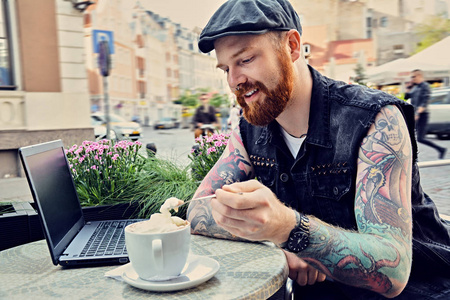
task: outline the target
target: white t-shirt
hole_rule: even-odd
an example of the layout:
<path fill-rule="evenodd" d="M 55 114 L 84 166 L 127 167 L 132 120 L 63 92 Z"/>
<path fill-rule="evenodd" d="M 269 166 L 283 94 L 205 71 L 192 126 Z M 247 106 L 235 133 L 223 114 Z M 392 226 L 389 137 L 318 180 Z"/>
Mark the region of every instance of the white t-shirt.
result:
<path fill-rule="evenodd" d="M 304 141 L 306 137 L 306 135 L 302 137 L 298 138 L 291 135 L 285 130 L 280 126 L 282 134 L 283 134 L 284 141 L 285 141 L 292 154 L 294 158 L 296 158 L 301 146 Z"/>

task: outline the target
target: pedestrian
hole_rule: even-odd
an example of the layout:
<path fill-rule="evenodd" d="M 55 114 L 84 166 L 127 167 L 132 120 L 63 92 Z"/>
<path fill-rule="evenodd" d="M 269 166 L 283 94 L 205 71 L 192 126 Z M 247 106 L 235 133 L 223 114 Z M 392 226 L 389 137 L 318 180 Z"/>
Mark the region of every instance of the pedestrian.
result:
<path fill-rule="evenodd" d="M 207 133 L 204 132 L 206 131 L 210 134 L 214 133 L 214 128 L 218 126 L 217 121 L 215 108 L 209 104 L 210 99 L 211 97 L 209 93 L 203 92 L 199 97 L 201 104 L 196 110 L 195 114 L 193 118 L 194 128 L 195 129 L 194 134 L 196 138 Z"/>
<path fill-rule="evenodd" d="M 411 72 L 411 82 L 407 86 L 407 90 L 405 94 L 405 99 L 411 99 L 411 104 L 414 106 L 415 110 L 416 130 L 417 134 L 417 141 L 428 146 L 433 148 L 438 151 L 440 159 L 444 159 L 447 149 L 436 144 L 426 138 L 427 130 L 427 126 L 429 117 L 429 113 L 427 107 L 430 97 L 430 88 L 428 83 L 424 79 L 423 73 L 420 69 L 416 69 Z"/>
<path fill-rule="evenodd" d="M 200 50 L 205 53 L 215 50 L 218 68 L 225 72 L 228 83 L 243 111 L 243 117 L 235 128 L 221 157 L 201 183 L 194 197 L 216 194 L 212 200 L 191 202 L 187 213 L 193 233 L 228 239 L 272 242 L 284 250 L 289 270 L 289 277 L 295 281 L 295 296 L 304 299 L 383 299 L 396 296 L 400 299 L 448 299 L 450 292 L 450 226 L 440 219 L 433 201 L 421 190 L 417 159 L 417 145 L 414 134 L 414 108 L 409 104 L 383 92 L 356 85 L 350 85 L 327 78 L 306 63 L 303 52 L 300 19 L 288 0 L 229 0 L 219 8 L 202 31 L 198 42 Z"/>
<path fill-rule="evenodd" d="M 228 122 L 230 114 L 230 110 L 228 106 L 229 105 L 223 104 L 221 107 L 220 113 L 221 121 L 221 130 L 222 132 L 226 132 L 228 129 Z"/>
<path fill-rule="evenodd" d="M 233 129 L 238 125 L 240 117 L 241 116 L 239 108 L 236 107 L 236 104 L 233 104 L 233 106 L 231 110 L 230 111 L 230 117 L 231 129 Z"/>

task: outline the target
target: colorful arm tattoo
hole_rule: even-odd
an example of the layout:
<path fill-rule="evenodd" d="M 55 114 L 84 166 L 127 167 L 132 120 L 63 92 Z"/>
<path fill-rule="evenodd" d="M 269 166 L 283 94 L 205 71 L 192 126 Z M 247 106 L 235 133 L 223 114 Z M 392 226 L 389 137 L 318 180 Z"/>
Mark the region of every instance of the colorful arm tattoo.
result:
<path fill-rule="evenodd" d="M 236 129 L 230 138 L 228 144 L 221 157 L 203 180 L 196 192 L 194 197 L 204 196 L 213 194 L 215 190 L 220 188 L 224 185 L 251 179 L 255 176 L 252 165 L 243 145 L 240 135 L 239 129 Z M 204 201 L 193 201 L 189 206 L 187 213 L 187 218 L 191 223 L 192 233 L 220 238 L 240 240 L 239 239 L 217 225 L 213 217 L 209 200 Z"/>
<path fill-rule="evenodd" d="M 358 171 L 356 187 L 356 196 L 354 209 L 358 228 L 357 232 L 348 231 L 328 225 L 311 216 L 311 229 L 310 246 L 298 255 L 335 280 L 346 284 L 371 290 L 387 296 L 392 296 L 400 293 L 408 280 L 411 263 L 411 247 L 412 241 L 411 208 L 410 203 L 412 154 L 408 131 L 402 115 L 396 106 L 387 106 L 380 111 L 361 145 L 358 161 Z"/>

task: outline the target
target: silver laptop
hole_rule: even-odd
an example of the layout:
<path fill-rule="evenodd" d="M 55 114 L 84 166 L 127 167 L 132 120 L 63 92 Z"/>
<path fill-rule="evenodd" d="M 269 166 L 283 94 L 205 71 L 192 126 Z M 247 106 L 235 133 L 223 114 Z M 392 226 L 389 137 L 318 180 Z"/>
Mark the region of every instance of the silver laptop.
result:
<path fill-rule="evenodd" d="M 83 214 L 62 141 L 59 140 L 20 148 L 19 153 L 44 232 L 54 265 L 68 266 L 116 264 L 123 264 L 129 261 L 125 246 L 124 231 L 125 226 L 139 220 L 115 220 L 86 222 Z"/>

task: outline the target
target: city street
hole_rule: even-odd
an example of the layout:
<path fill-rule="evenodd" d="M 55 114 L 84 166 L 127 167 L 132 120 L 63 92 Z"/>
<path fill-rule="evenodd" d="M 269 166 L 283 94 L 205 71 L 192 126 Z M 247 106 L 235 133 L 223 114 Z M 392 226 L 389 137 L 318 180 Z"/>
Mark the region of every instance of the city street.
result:
<path fill-rule="evenodd" d="M 191 147 L 195 144 L 194 139 L 194 133 L 189 129 L 181 129 L 155 130 L 150 127 L 144 127 L 144 137 L 141 141 L 145 149 L 145 144 L 151 142 L 156 144 L 158 156 L 173 159 L 181 165 L 185 165 L 189 163 L 188 154 L 190 153 Z M 425 192 L 431 197 L 438 207 L 439 212 L 450 216 L 450 164 L 445 166 L 425 167 L 420 168 L 422 186 Z M 433 149 L 425 145 L 419 144 L 419 162 L 423 162 L 434 161 L 438 159 L 438 153 Z M 449 149 L 446 155 L 445 159 L 450 159 L 450 140 L 437 140 L 434 135 L 428 135 L 427 138 L 444 147 Z"/>

